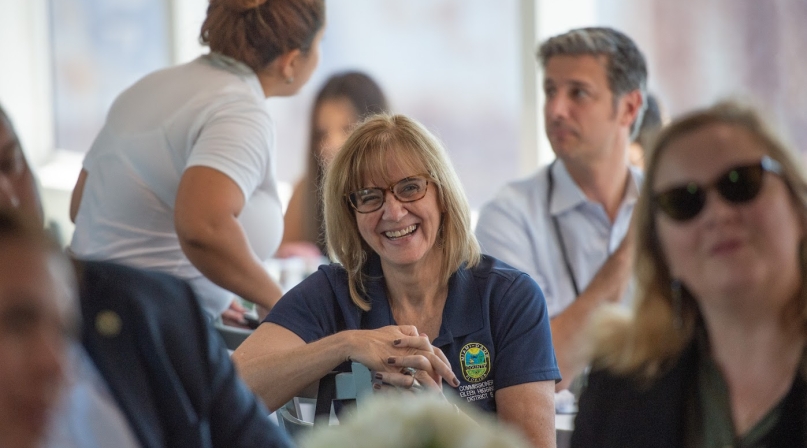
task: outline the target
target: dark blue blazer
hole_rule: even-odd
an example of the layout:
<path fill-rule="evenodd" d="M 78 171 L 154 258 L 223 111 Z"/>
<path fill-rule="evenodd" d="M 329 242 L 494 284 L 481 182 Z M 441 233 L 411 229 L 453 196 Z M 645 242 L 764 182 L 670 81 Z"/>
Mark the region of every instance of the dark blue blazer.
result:
<path fill-rule="evenodd" d="M 238 377 L 222 341 L 201 310 L 191 289 L 185 282 L 167 275 L 98 262 L 77 262 L 81 285 L 80 294 L 83 323 L 82 342 L 103 377 L 143 448 L 170 447 L 284 447 L 292 445 L 282 431 L 268 420 L 268 413 Z"/>

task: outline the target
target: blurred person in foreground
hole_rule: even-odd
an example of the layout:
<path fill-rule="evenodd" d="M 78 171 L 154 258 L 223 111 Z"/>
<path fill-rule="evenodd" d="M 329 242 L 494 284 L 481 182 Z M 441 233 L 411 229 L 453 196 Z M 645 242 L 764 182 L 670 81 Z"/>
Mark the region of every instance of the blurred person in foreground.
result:
<path fill-rule="evenodd" d="M 0 446 L 7 448 L 32 448 L 41 446 L 63 389 L 67 360 L 66 352 L 70 335 L 75 335 L 78 325 L 78 315 L 75 286 L 71 266 L 59 249 L 49 239 L 40 222 L 23 212 L 12 213 L 7 207 L 0 210 L 0 309 Z M 4 173 L 0 178 L 4 183 L 8 180 Z"/>
<path fill-rule="evenodd" d="M 222 341 L 208 322 L 191 289 L 185 282 L 165 274 L 143 271 L 103 262 L 73 261 L 78 275 L 79 301 L 70 303 L 70 312 L 81 316 L 80 342 L 71 340 L 62 356 L 67 356 L 67 389 L 49 429 L 47 446 L 63 448 L 107 447 L 152 447 L 201 446 L 208 447 L 289 446 L 290 442 L 267 418 L 268 413 L 238 377 Z M 43 223 L 42 207 L 34 178 L 9 118 L 0 107 L 0 210 L 15 210 L 42 229 Z M 0 261 L 0 278 L 10 280 L 0 283 L 0 289 L 23 276 L 17 270 L 23 263 L 14 258 Z M 11 330 L 33 328 L 32 320 L 48 316 L 8 314 L 15 319 L 4 321 Z M 50 329 L 62 332 L 64 325 L 58 325 L 50 318 L 46 323 Z M 16 391 L 27 390 L 9 381 Z M 0 417 L 3 422 L 15 422 L 14 418 Z M 24 416 L 24 405 L 14 411 Z M 40 358 L 28 352 L 31 362 Z M 2 250 L 0 257 L 14 253 Z M 27 380 L 34 384 L 38 381 L 33 376 Z M 0 346 L 14 339 L 2 339 Z M 38 288 L 48 287 L 45 281 Z"/>
<path fill-rule="evenodd" d="M 487 414 L 470 405 L 463 405 L 460 413 L 455 406 L 438 395 L 420 394 L 376 394 L 359 408 L 340 421 L 339 425 L 315 427 L 313 431 L 302 438 L 299 444 L 301 448 L 376 448 L 380 447 L 413 448 L 433 447 L 438 448 L 526 448 L 530 446 L 523 436 L 508 425 L 503 425 Z"/>
<path fill-rule="evenodd" d="M 77 258 L 110 261 L 164 272 L 188 280 L 208 315 L 233 325 L 246 325 L 243 307 L 234 295 L 269 309 L 283 293 L 262 264 L 277 250 L 283 233 L 282 211 L 277 191 L 275 125 L 267 109 L 266 98 L 295 95 L 306 83 L 319 62 L 319 47 L 325 24 L 325 0 L 210 0 L 200 39 L 211 51 L 190 62 L 151 73 L 120 94 L 112 104 L 104 125 L 87 154 L 71 199 L 70 214 L 76 225 L 70 248 Z"/>
<path fill-rule="evenodd" d="M 605 311 L 592 330 L 600 335 L 588 386 L 581 397 L 572 442 L 575 447 L 609 446 L 630 447 L 807 447 L 807 403 L 805 343 L 807 336 L 807 267 L 805 229 L 807 222 L 807 183 L 796 159 L 763 124 L 755 111 L 730 103 L 725 103 L 682 117 L 663 130 L 649 156 L 645 183 L 635 214 L 637 238 L 636 271 L 638 291 L 633 316 Z"/>
<path fill-rule="evenodd" d="M 283 239 L 277 257 L 299 256 L 322 257 L 326 252 L 322 197 L 322 183 L 325 171 L 357 123 L 374 113 L 386 112 L 388 108 L 386 97 L 378 84 L 370 76 L 361 72 L 352 71 L 333 75 L 325 83 L 319 91 L 314 102 L 310 124 L 309 148 L 307 154 L 307 171 L 304 177 L 295 187 L 284 217 L 284 230 Z"/>
<path fill-rule="evenodd" d="M 540 288 L 529 276 L 488 256 L 482 256 L 470 227 L 470 211 L 463 191 L 441 143 L 419 123 L 402 115 L 379 115 L 370 118 L 353 131 L 329 167 L 324 184 L 326 234 L 331 258 L 341 263 L 324 266 L 286 294 L 258 328 L 232 355 L 247 384 L 274 410 L 308 386 L 347 361 L 360 362 L 374 372 L 378 390 L 390 386 L 442 392 L 443 382 L 458 389 L 460 397 L 518 427 L 537 446 L 555 446 L 553 386 L 560 378 L 553 351 L 546 307 Z"/>
<path fill-rule="evenodd" d="M 577 29 L 553 37 L 541 44 L 537 55 L 543 67 L 544 111 L 546 133 L 557 159 L 531 176 L 509 184 L 481 209 L 476 232 L 483 251 L 529 274 L 540 286 L 546 297 L 555 349 L 563 379 L 557 386 L 558 390 L 567 388 L 589 363 L 583 352 L 588 343 L 583 330 L 593 313 L 605 304 L 630 301 L 631 237 L 626 237 L 642 178 L 641 171 L 628 163 L 628 145 L 641 123 L 647 79 L 646 62 L 640 50 L 628 36 L 614 29 L 596 27 Z"/>

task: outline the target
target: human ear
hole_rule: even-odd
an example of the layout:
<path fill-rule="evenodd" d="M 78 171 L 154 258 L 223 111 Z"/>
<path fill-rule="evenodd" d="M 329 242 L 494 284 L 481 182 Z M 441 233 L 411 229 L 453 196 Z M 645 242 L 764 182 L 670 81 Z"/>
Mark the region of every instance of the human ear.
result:
<path fill-rule="evenodd" d="M 280 73 L 285 80 L 293 80 L 296 73 L 296 68 L 302 57 L 302 53 L 300 49 L 294 49 L 283 54 L 278 57 L 278 64 Z"/>
<path fill-rule="evenodd" d="M 621 124 L 629 126 L 634 122 L 643 104 L 643 99 L 640 90 L 636 89 L 623 95 L 620 101 L 624 108 L 620 120 Z"/>

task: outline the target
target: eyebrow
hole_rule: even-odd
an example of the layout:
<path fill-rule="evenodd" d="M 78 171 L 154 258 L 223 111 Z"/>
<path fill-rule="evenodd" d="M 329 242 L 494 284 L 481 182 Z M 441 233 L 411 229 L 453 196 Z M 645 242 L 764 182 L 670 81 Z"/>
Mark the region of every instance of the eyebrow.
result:
<path fill-rule="evenodd" d="M 592 88 L 593 84 L 589 82 L 580 80 L 568 80 L 563 82 L 559 82 L 552 79 L 546 78 L 543 83 L 544 87 L 550 86 L 565 85 L 569 85 L 575 87 Z"/>

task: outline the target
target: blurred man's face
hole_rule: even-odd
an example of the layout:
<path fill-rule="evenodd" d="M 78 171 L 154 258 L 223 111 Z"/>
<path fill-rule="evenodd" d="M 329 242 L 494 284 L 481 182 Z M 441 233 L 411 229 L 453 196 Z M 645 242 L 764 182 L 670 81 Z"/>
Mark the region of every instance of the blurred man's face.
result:
<path fill-rule="evenodd" d="M 546 63 L 544 79 L 544 91 L 546 98 L 544 109 L 546 133 L 556 156 L 567 162 L 573 160 L 585 161 L 596 160 L 609 155 L 617 148 L 624 158 L 624 147 L 619 149 L 619 135 L 621 128 L 624 134 L 628 128 L 624 126 L 625 98 L 620 99 L 614 108 L 613 94 L 609 87 L 606 68 L 607 58 L 587 55 L 575 56 L 560 55 L 551 57 Z"/>
<path fill-rule="evenodd" d="M 28 166 L 18 139 L 8 120 L 0 114 L 0 209 L 14 208 L 29 216 L 42 220 L 42 208 L 33 175 Z"/>
<path fill-rule="evenodd" d="M 49 416 L 53 409 L 63 381 L 65 345 L 68 326 L 65 311 L 70 302 L 65 292 L 65 284 L 59 281 L 52 255 L 30 243 L 10 237 L 0 240 L 0 335 L 0 447 L 37 447 L 46 430 Z"/>

